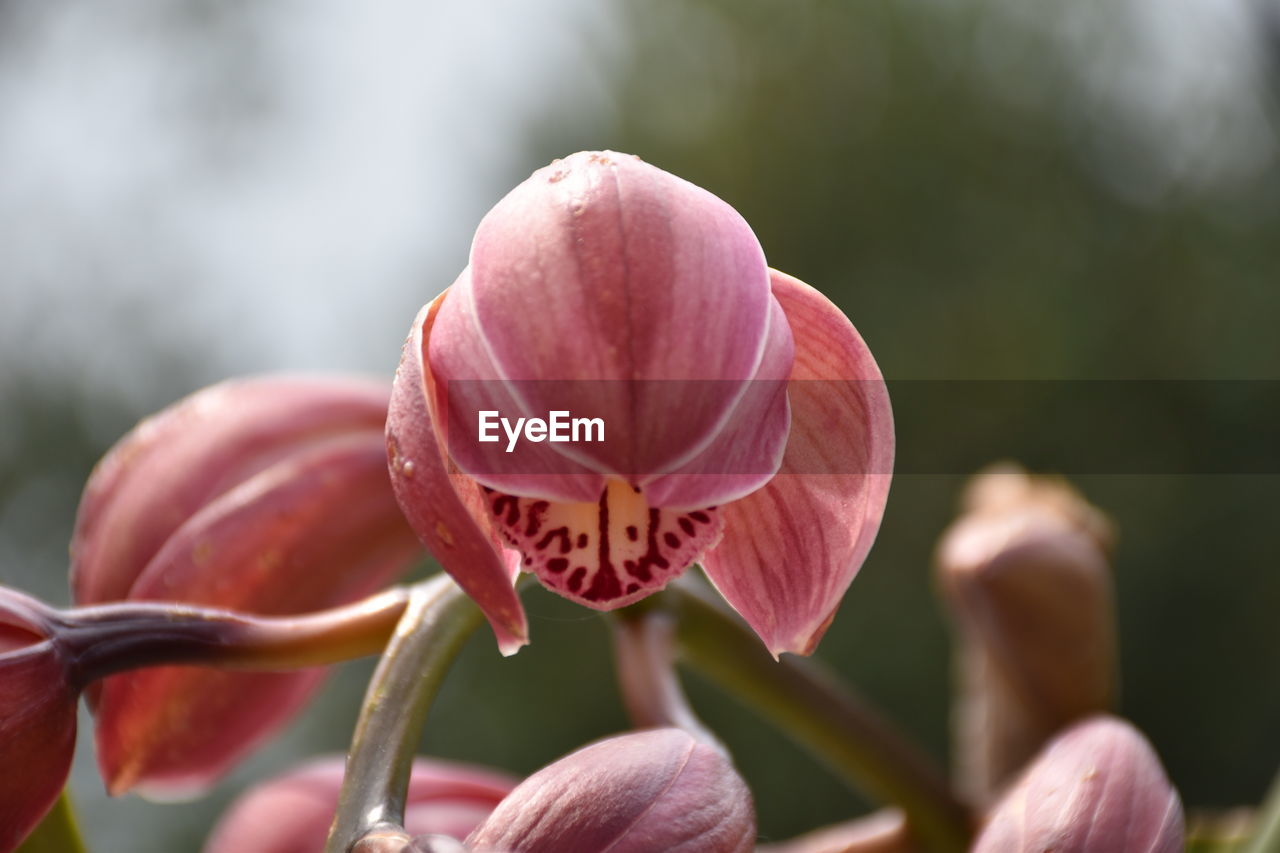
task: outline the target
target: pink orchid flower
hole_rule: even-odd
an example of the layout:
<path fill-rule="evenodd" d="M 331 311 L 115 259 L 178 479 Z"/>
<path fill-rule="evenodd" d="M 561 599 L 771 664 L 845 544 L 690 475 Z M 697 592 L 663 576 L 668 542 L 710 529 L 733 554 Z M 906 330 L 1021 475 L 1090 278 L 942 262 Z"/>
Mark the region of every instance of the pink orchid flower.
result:
<path fill-rule="evenodd" d="M 468 267 L 453 285 L 422 310 L 411 329 L 393 391 L 387 438 L 395 495 L 420 538 L 486 614 L 505 654 L 527 642 L 527 622 L 512 583 L 521 570 L 533 573 L 549 589 L 596 610 L 614 610 L 655 592 L 696 562 L 774 653 L 811 653 L 871 546 L 886 502 L 893 456 L 892 414 L 881 375 L 863 340 L 845 316 L 816 290 L 767 266 L 759 243 L 744 220 L 725 202 L 689 183 L 625 154 L 583 152 L 538 170 L 487 214 L 475 235 Z M 482 440 L 480 417 L 497 412 L 511 424 L 560 411 L 600 421 L 599 441 L 556 442 L 544 428 L 524 430 L 525 442 Z"/>

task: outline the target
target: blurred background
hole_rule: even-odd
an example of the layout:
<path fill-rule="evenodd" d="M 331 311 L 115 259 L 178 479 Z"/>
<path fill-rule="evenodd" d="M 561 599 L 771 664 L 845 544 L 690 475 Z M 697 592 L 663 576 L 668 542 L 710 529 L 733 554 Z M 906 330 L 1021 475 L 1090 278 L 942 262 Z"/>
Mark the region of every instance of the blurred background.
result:
<path fill-rule="evenodd" d="M 291 369 L 360 370 L 390 377 L 414 311 L 458 275 L 479 217 L 514 184 L 556 156 L 597 147 L 628 151 L 707 188 L 735 206 L 755 228 L 772 265 L 816 285 L 847 311 L 892 380 L 1280 380 L 1280 9 L 1255 0 L 906 0 L 882 2 L 727 0 L 496 0 L 472 4 L 117 0 L 0 0 L 0 580 L 65 603 L 66 546 L 80 489 L 95 459 L 141 416 L 226 375 Z M 1090 473 L 1072 479 L 1120 528 L 1116 565 L 1123 679 L 1120 711 L 1148 733 L 1190 806 L 1257 802 L 1280 762 L 1280 552 L 1274 535 L 1280 476 L 1178 472 L 1158 472 Z M 946 755 L 950 642 L 929 578 L 932 544 L 952 515 L 975 439 L 917 407 L 898 421 L 904 447 L 927 447 L 938 467 L 897 477 L 880 539 L 819 653 L 940 757 Z M 535 590 L 528 597 L 535 643 L 511 660 L 499 660 L 487 634 L 477 635 L 449 679 L 423 740 L 423 751 L 528 771 L 590 739 L 625 727 L 598 618 Z M 219 810 L 250 782 L 314 752 L 345 750 L 370 663 L 341 667 L 320 704 L 202 801 L 174 806 L 104 798 L 84 727 L 72 790 L 95 851 L 195 850 Z M 694 704 L 729 743 L 756 795 L 762 834 L 775 839 L 865 811 L 869 806 L 739 705 L 691 677 Z M 1062 420 L 1016 417 L 993 418 L 981 440 L 1008 458 L 1027 458 L 1046 436 L 1061 444 L 1107 442 Z M 1277 411 L 1243 407 L 1205 415 L 1224 430 Z"/>

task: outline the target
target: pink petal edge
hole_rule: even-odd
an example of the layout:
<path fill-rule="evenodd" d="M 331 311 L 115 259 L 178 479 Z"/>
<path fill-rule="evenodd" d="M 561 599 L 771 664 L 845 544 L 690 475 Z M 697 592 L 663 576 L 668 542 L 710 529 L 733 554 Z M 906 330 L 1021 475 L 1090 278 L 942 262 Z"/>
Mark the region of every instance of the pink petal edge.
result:
<path fill-rule="evenodd" d="M 726 600 L 745 618 L 775 656 L 783 652 L 810 655 L 834 617 L 842 597 L 864 561 L 878 531 L 890 487 L 894 447 L 892 411 L 883 378 L 865 342 L 839 309 L 815 289 L 784 273 L 771 271 L 772 289 L 791 326 L 797 351 L 789 390 L 793 423 L 780 473 L 764 487 L 741 500 L 725 505 L 726 529 L 723 541 L 702 562 L 707 575 Z"/>
<path fill-rule="evenodd" d="M 484 513 L 485 507 L 479 484 L 454 469 L 443 454 L 437 414 L 439 405 L 437 382 L 424 365 L 424 350 L 437 314 L 450 291 L 446 291 L 422 309 L 415 320 L 397 370 L 387 422 L 387 449 L 393 489 L 402 510 L 424 544 L 453 578 L 481 608 L 490 622 L 502 654 L 511 655 L 528 642 L 527 621 L 513 582 L 518 572 L 518 555 L 504 551 Z"/>

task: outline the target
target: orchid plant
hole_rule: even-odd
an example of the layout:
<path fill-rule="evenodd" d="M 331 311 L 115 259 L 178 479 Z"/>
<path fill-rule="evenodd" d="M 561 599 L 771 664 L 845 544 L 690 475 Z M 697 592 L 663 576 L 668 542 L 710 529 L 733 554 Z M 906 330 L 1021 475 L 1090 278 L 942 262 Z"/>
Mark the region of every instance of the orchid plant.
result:
<path fill-rule="evenodd" d="M 344 377 L 273 376 L 230 381 L 198 392 L 137 426 L 93 469 L 80 504 L 71 551 L 72 608 L 59 610 L 14 590 L 0 589 L 0 767 L 0 815 L 0 853 L 66 830 L 68 810 L 59 800 L 71 761 L 79 696 L 91 707 L 100 773 L 110 794 L 200 794 L 290 720 L 317 690 L 328 663 L 380 653 L 348 755 L 323 757 L 245 793 L 208 837 L 207 853 L 313 853 L 317 851 L 770 851 L 1171 851 L 1184 847 L 1183 808 L 1150 743 L 1110 711 L 1116 681 L 1106 519 L 1064 484 L 1008 470 L 980 476 L 938 550 L 938 581 L 956 628 L 959 697 L 954 782 L 864 699 L 810 659 L 873 543 L 887 500 L 895 447 L 889 395 L 872 355 L 850 321 L 816 289 L 769 267 L 749 225 L 723 200 L 632 156 L 586 151 L 545 166 L 498 203 L 478 226 L 467 268 L 413 320 L 394 383 Z M 569 600 L 611 615 L 619 686 L 635 729 L 580 748 L 521 781 L 497 770 L 414 756 L 429 707 L 463 640 L 487 620 L 503 656 L 533 641 L 520 599 L 522 573 Z M 679 660 L 741 697 L 886 809 L 783 843 L 758 844 L 752 795 L 726 748 L 686 702 L 674 667 Z M 423 545 L 445 571 L 408 587 L 389 586 L 422 556 Z M 1275 841 L 1262 820 L 1256 850 Z"/>

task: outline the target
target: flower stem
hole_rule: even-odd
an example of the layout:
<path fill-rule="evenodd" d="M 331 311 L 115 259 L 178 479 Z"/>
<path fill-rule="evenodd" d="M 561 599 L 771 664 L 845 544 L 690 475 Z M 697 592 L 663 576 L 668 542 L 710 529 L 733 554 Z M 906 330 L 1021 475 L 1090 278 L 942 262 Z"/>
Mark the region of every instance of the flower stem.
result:
<path fill-rule="evenodd" d="M 973 832 L 972 816 L 950 789 L 940 768 L 875 710 L 814 661 L 789 657 L 775 662 L 755 635 L 703 587 L 684 582 L 671 585 L 671 604 L 677 616 L 677 641 L 685 661 L 772 721 L 848 781 L 879 800 L 899 806 L 905 811 L 911 831 L 927 850 L 964 851 Z"/>
<path fill-rule="evenodd" d="M 681 728 L 703 741 L 723 749 L 722 744 L 695 715 L 681 688 L 675 668 L 675 624 L 670 612 L 650 608 L 636 612 L 622 611 L 613 622 L 614 653 L 620 689 L 629 718 L 636 728 L 667 726 Z"/>
<path fill-rule="evenodd" d="M 405 804 L 414 753 L 431 705 L 449 667 L 465 640 L 483 622 L 481 611 L 451 579 L 443 574 L 415 587 L 392 638 L 370 682 L 348 755 L 340 801 L 325 849 L 326 853 L 346 853 L 370 835 L 366 848 L 377 849 L 372 837 L 402 834 Z"/>

